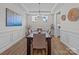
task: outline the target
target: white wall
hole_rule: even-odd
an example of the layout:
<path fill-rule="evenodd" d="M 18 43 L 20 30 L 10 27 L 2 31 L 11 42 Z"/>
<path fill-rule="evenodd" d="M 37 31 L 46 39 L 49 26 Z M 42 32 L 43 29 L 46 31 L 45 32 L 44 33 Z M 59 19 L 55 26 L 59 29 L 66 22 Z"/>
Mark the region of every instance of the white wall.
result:
<path fill-rule="evenodd" d="M 29 14 L 28 17 L 28 25 L 31 25 L 32 29 L 35 29 L 40 27 L 46 30 L 47 30 L 51 27 L 50 26 L 53 22 L 53 16 L 50 14 L 46 15 L 48 14 L 44 14 L 42 15 L 48 16 L 48 20 L 47 23 L 42 22 L 44 21 L 39 20 L 35 23 L 32 22 L 32 16 L 36 16 L 35 15 Z"/>
<path fill-rule="evenodd" d="M 60 4 L 56 7 L 55 11 L 62 9 L 61 10 L 61 15 L 65 15 L 64 14 L 66 15 L 66 20 L 64 21 L 60 21 L 61 29 L 60 31 L 61 35 L 60 34 L 61 38 L 62 43 L 63 42 L 75 52 L 79 54 L 79 20 L 74 22 L 69 21 L 67 17 L 68 13 L 68 11 L 72 8 L 79 8 L 79 4 L 72 4 L 74 3 L 68 4 L 69 3 L 65 4 Z M 61 19 L 60 18 L 60 20 L 61 20 Z"/>
<path fill-rule="evenodd" d="M 25 35 L 25 33 L 26 29 L 25 31 L 26 23 L 26 15 L 24 11 L 16 4 L 2 4 L 4 3 L 0 4 L 0 54 L 2 52 L 11 46 L 19 40 L 23 38 Z M 22 16 L 22 26 L 8 27 L 6 27 L 6 8 L 8 8 L 18 13 Z"/>

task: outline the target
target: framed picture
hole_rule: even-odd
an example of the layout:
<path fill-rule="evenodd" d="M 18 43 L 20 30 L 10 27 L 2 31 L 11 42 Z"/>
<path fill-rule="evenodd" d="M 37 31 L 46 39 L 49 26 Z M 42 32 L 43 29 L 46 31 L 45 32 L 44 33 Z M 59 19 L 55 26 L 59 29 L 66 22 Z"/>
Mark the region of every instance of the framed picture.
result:
<path fill-rule="evenodd" d="M 6 9 L 6 26 L 10 26 L 8 27 L 15 26 L 22 26 L 22 21 L 21 16 L 17 13 L 7 8 Z"/>

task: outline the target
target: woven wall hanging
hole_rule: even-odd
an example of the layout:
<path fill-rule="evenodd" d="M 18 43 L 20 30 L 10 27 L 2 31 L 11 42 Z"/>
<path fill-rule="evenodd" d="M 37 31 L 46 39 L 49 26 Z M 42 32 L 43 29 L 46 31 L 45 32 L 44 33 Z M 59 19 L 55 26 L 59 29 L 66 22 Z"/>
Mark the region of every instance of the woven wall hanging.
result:
<path fill-rule="evenodd" d="M 73 8 L 69 10 L 68 15 L 68 20 L 71 21 L 77 21 L 79 18 L 79 9 L 77 8 Z"/>

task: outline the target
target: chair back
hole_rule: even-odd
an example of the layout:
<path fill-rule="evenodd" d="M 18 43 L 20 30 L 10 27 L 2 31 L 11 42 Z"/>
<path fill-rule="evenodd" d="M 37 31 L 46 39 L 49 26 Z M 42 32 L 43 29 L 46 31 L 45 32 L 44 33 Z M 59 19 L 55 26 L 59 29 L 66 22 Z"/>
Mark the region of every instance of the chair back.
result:
<path fill-rule="evenodd" d="M 45 48 L 46 44 L 45 34 L 34 34 L 33 38 L 34 36 L 33 41 L 33 48 Z"/>

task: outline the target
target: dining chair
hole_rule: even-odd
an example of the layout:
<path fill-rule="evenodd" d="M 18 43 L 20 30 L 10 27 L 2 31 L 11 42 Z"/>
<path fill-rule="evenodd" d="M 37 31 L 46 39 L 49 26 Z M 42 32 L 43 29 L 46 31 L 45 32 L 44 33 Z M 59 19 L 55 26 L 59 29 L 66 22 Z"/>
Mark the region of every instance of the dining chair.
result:
<path fill-rule="evenodd" d="M 39 33 L 41 34 L 36 34 L 32 35 L 35 37 L 33 37 L 32 46 L 32 50 L 31 51 L 33 52 L 30 52 L 34 55 L 42 55 L 40 54 L 45 55 L 47 54 L 47 43 L 45 38 L 45 34 L 43 34 Z"/>

